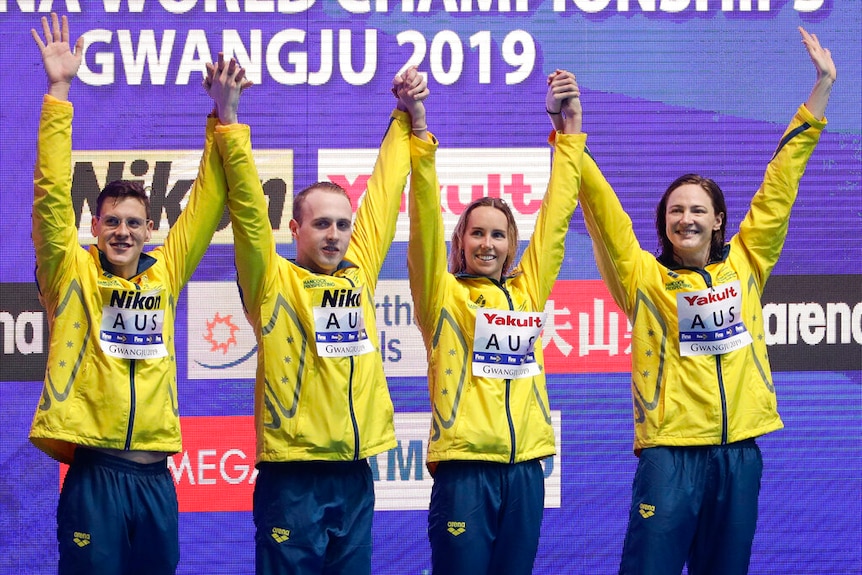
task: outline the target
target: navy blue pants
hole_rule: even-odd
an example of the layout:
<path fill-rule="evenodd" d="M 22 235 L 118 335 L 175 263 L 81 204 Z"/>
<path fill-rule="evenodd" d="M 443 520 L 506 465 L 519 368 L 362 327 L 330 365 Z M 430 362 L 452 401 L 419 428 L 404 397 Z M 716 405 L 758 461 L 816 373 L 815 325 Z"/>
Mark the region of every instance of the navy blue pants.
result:
<path fill-rule="evenodd" d="M 178 526 L 178 506 L 175 486 L 165 462 L 142 464 L 79 447 L 64 481 L 59 500 L 57 512 L 59 554 L 59 575 L 174 575 L 179 559 Z"/>
<path fill-rule="evenodd" d="M 723 446 L 687 447 L 657 447 L 645 449 L 641 452 L 632 490 L 632 503 L 619 573 L 623 575 L 679 575 L 687 562 L 689 575 L 747 575 L 756 524 L 763 459 L 754 439 Z"/>
<path fill-rule="evenodd" d="M 304 462 L 260 463 L 254 491 L 253 513 L 255 525 L 256 573 L 260 575 L 334 575 L 339 574 L 370 575 L 374 494 L 372 473 L 366 460 L 352 462 L 332 462 L 316 461 Z"/>
<path fill-rule="evenodd" d="M 513 465 L 475 461 L 444 461 L 439 463 L 435 471 L 428 518 L 428 530 L 432 553 L 433 575 L 484 575 L 501 574 L 512 575 L 531 574 L 537 552 L 544 505 L 544 477 L 542 467 L 538 459 Z"/>

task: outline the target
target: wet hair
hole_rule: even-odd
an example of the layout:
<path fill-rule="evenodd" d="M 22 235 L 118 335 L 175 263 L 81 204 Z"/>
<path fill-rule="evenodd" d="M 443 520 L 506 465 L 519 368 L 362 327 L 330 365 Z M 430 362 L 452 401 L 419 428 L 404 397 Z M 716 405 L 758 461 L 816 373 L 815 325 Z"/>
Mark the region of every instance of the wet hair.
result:
<path fill-rule="evenodd" d="M 661 248 L 659 259 L 666 262 L 674 261 L 673 246 L 666 232 L 666 214 L 668 199 L 671 193 L 684 184 L 695 184 L 705 191 L 710 198 L 715 214 L 723 214 L 722 221 L 719 229 L 712 232 L 709 261 L 714 261 L 722 258 L 725 242 L 727 219 L 727 208 L 723 192 L 714 181 L 696 174 L 686 174 L 673 181 L 663 195 L 656 208 L 656 228 Z"/>
<path fill-rule="evenodd" d="M 502 199 L 490 197 L 484 197 L 473 201 L 462 213 L 453 231 L 449 261 L 449 271 L 454 274 L 464 273 L 466 269 L 466 263 L 463 238 L 467 231 L 469 217 L 473 210 L 480 207 L 491 207 L 500 211 L 506 216 L 507 225 L 508 254 L 502 268 L 502 274 L 505 276 L 511 267 L 518 248 L 518 231 L 516 222 L 509 206 Z"/>
<path fill-rule="evenodd" d="M 106 200 L 113 199 L 114 204 L 126 198 L 133 198 L 137 199 L 143 203 L 147 220 L 151 219 L 150 216 L 150 203 L 148 195 L 143 185 L 139 182 L 124 180 L 117 180 L 108 183 L 100 193 L 97 199 L 96 204 L 95 216 L 100 217 L 102 208 Z"/>
<path fill-rule="evenodd" d="M 318 190 L 339 193 L 345 197 L 353 208 L 350 198 L 345 189 L 337 184 L 329 181 L 322 181 L 311 184 L 294 195 L 292 211 L 292 217 L 297 223 L 301 224 L 302 212 L 302 207 L 310 193 Z"/>

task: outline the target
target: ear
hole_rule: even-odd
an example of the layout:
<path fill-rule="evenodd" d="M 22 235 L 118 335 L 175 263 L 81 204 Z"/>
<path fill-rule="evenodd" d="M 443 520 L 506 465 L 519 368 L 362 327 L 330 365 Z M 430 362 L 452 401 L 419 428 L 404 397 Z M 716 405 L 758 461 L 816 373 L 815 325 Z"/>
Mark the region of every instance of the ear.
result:
<path fill-rule="evenodd" d="M 91 221 L 91 233 L 93 237 L 98 237 L 98 219 L 96 216 L 92 216 Z"/>
<path fill-rule="evenodd" d="M 298 222 L 294 219 L 292 218 L 289 223 L 289 228 L 291 232 L 292 237 L 297 240 L 298 234 L 298 230 L 299 226 Z"/>
<path fill-rule="evenodd" d="M 144 243 L 149 242 L 151 238 L 154 227 L 154 223 L 153 220 L 148 219 L 147 222 Z"/>
<path fill-rule="evenodd" d="M 721 227 L 723 223 L 724 217 L 724 213 L 718 213 L 716 216 L 716 221 L 714 225 L 713 230 L 714 231 L 720 230 Z"/>

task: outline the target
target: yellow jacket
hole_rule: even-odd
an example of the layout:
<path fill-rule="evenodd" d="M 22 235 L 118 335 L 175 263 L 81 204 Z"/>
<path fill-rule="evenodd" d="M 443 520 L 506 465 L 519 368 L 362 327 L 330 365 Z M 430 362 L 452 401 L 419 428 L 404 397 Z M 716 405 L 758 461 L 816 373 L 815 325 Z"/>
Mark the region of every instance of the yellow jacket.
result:
<path fill-rule="evenodd" d="M 780 254 L 787 231 L 790 212 L 806 165 L 825 125 L 801 106 L 792 120 L 766 170 L 765 176 L 738 231 L 726 248 L 723 260 L 710 262 L 705 269 L 666 267 L 653 255 L 641 249 L 628 218 L 616 196 L 591 157 L 585 155 L 582 170 L 581 203 L 600 272 L 618 306 L 625 312 L 632 326 L 632 389 L 635 427 L 634 452 L 654 446 L 687 446 L 727 444 L 758 436 L 782 428 L 767 353 L 760 295 Z M 733 308 L 717 305 L 712 308 L 721 322 L 739 316 L 752 342 L 733 348 L 718 341 L 702 344 L 716 352 L 682 356 L 681 348 L 700 345 L 680 342 L 680 326 L 685 327 L 685 302 L 697 295 L 718 301 L 728 295 L 738 298 Z"/>
<path fill-rule="evenodd" d="M 539 368 L 539 374 L 513 378 L 475 376 L 472 369 L 476 318 L 488 313 L 495 317 L 510 312 L 542 312 L 562 264 L 569 221 L 576 206 L 582 157 L 586 135 L 558 135 L 549 186 L 537 216 L 535 230 L 518 266 L 501 283 L 485 277 L 449 274 L 435 161 L 436 144 L 413 138 L 410 198 L 410 238 L 408 250 L 409 279 L 415 306 L 415 316 L 427 350 L 429 391 L 432 411 L 432 425 L 427 459 L 430 464 L 444 460 L 477 460 L 512 463 L 550 456 L 556 451 L 544 373 L 541 340 L 534 342 L 535 361 Z"/>
<path fill-rule="evenodd" d="M 235 243 L 237 272 L 244 309 L 258 341 L 258 357 L 255 393 L 255 416 L 258 461 L 270 462 L 323 460 L 346 461 L 362 459 L 395 447 L 393 408 L 385 378 L 376 327 L 374 294 L 380 270 L 394 237 L 396 221 L 410 165 L 409 154 L 410 121 L 407 115 L 395 110 L 362 202 L 357 211 L 352 237 L 343 264 L 331 275 L 314 273 L 278 255 L 269 221 L 266 202 L 253 160 L 248 126 L 218 126 L 216 140 L 225 160 L 225 170 L 229 184 L 228 199 Z M 315 339 L 323 335 L 315 329 L 315 312 L 342 298 L 352 299 L 360 305 L 368 338 L 375 349 L 370 353 L 341 357 L 322 357 Z"/>
<path fill-rule="evenodd" d="M 128 281 L 105 272 L 97 246 L 84 250 L 79 246 L 71 195 L 72 104 L 45 95 L 41 115 L 34 181 L 33 236 L 37 265 L 36 274 L 41 300 L 46 310 L 51 331 L 44 387 L 29 436 L 35 445 L 59 461 L 71 463 L 76 445 L 114 449 L 177 452 L 182 450 L 177 400 L 174 328 L 177 298 L 208 246 L 225 208 L 226 186 L 218 158 L 210 163 L 215 119 L 208 120 L 203 158 L 187 206 L 161 246 L 141 255 L 138 274 Z M 103 312 L 117 306 L 124 308 L 131 318 L 151 321 L 153 312 L 163 314 L 160 333 L 166 354 L 156 358 L 127 359 L 110 356 L 104 339 Z"/>

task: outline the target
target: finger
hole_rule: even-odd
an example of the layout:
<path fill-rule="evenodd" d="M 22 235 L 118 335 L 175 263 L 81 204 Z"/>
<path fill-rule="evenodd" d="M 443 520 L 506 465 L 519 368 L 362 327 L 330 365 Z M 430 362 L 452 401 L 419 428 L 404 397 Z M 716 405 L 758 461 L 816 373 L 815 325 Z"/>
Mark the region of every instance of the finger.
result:
<path fill-rule="evenodd" d="M 212 84 L 213 80 L 215 76 L 215 66 L 211 63 L 205 63 L 206 73 L 204 77 L 204 84 L 208 91 Z"/>
<path fill-rule="evenodd" d="M 56 13 L 51 13 L 52 21 L 52 41 L 59 41 L 62 37 L 60 28 L 59 19 Z"/>
<path fill-rule="evenodd" d="M 427 86 L 427 78 L 423 75 L 417 72 L 414 81 L 412 85 L 413 89 L 419 91 L 424 90 Z"/>
<path fill-rule="evenodd" d="M 62 17 L 61 40 L 66 43 L 70 42 L 69 41 L 69 27 L 67 15 L 63 15 Z"/>
<path fill-rule="evenodd" d="M 31 36 L 33 37 L 40 49 L 40 51 L 45 49 L 45 44 L 43 43 L 41 38 L 39 34 L 36 30 L 31 28 Z"/>
<path fill-rule="evenodd" d="M 51 32 L 49 24 L 48 18 L 43 16 L 41 20 L 43 30 L 43 34 L 45 37 L 45 42 L 46 44 L 51 42 Z"/>
<path fill-rule="evenodd" d="M 84 45 L 84 38 L 83 36 L 79 36 L 75 44 L 75 52 L 73 52 L 77 55 L 82 53 Z"/>

